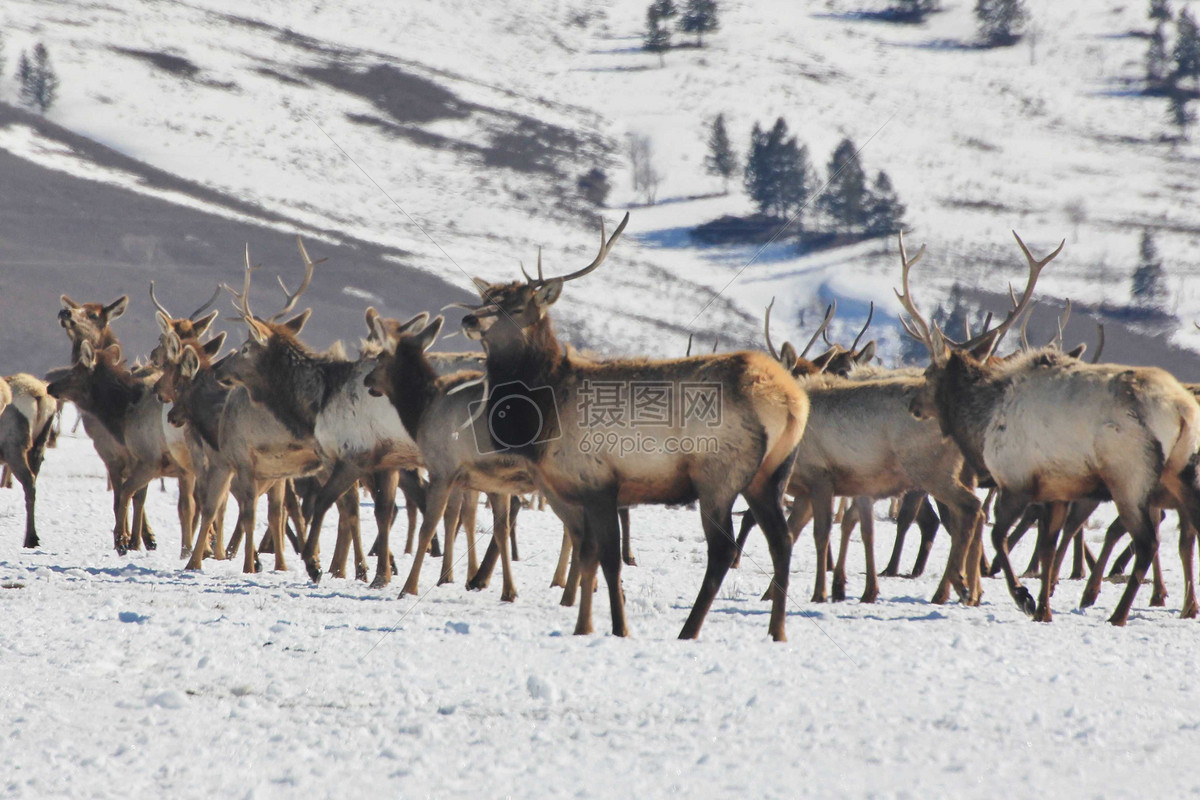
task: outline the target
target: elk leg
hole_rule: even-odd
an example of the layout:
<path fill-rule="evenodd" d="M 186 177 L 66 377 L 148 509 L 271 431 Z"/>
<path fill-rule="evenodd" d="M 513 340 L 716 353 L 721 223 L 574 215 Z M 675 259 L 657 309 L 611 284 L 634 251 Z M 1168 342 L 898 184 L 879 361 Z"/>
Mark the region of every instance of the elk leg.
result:
<path fill-rule="evenodd" d="M 1045 522 L 1048 511 L 1043 504 L 1030 504 L 1025 513 L 1037 528 L 1039 537 L 1045 537 L 1047 528 Z M 1028 579 L 1039 577 L 1043 574 L 1040 568 L 1040 556 L 1042 540 L 1038 539 L 1030 556 L 1029 562 L 1020 577 Z"/>
<path fill-rule="evenodd" d="M 493 518 L 493 539 L 496 543 L 500 556 L 503 580 L 501 602 L 512 602 L 516 600 L 517 594 L 511 568 L 511 557 L 508 545 L 508 536 L 510 528 L 511 508 L 508 495 L 489 493 Z M 472 492 L 471 499 L 477 508 L 478 502 L 478 496 Z"/>
<path fill-rule="evenodd" d="M 319 556 L 320 533 L 324 517 L 328 510 L 343 494 L 354 486 L 360 474 L 358 467 L 345 461 L 337 463 L 329 476 L 315 491 L 310 493 L 312 509 L 308 516 L 308 530 L 305 536 L 305 544 L 302 559 L 311 581 L 319 583 L 322 573 Z M 343 546 L 342 525 L 339 520 L 339 529 L 338 544 L 335 548 Z"/>
<path fill-rule="evenodd" d="M 227 554 L 225 549 L 224 530 L 226 519 L 228 499 L 228 488 L 220 499 L 219 511 L 213 523 L 213 527 L 211 544 L 206 543 L 204 557 L 210 556 L 219 560 L 224 560 Z"/>
<path fill-rule="evenodd" d="M 848 510 L 848 505 L 849 499 L 846 497 L 842 497 L 838 499 L 836 508 L 833 514 L 832 521 L 833 524 L 841 524 L 843 521 Z"/>
<path fill-rule="evenodd" d="M 1168 594 L 1163 578 L 1159 558 L 1158 552 L 1156 552 L 1152 560 L 1153 589 L 1151 599 L 1149 605 L 1152 607 L 1165 607 Z"/>
<path fill-rule="evenodd" d="M 295 486 L 295 481 L 290 479 L 285 482 L 285 503 L 287 518 L 287 523 L 285 527 L 285 532 L 292 544 L 296 553 L 302 555 L 305 543 L 305 534 L 307 527 Z"/>
<path fill-rule="evenodd" d="M 396 509 L 395 499 L 400 477 L 399 471 L 387 470 L 374 473 L 372 479 L 375 501 L 374 514 L 377 527 L 377 535 L 374 551 L 377 561 L 375 577 L 370 587 L 374 589 L 381 589 L 389 584 L 392 576 L 392 558 L 390 548 L 390 529 L 394 521 Z"/>
<path fill-rule="evenodd" d="M 196 477 L 193 473 L 188 472 L 181 475 L 178 479 L 178 486 L 179 496 L 177 504 L 177 510 L 181 532 L 181 558 L 190 555 L 193 547 L 193 539 L 197 512 L 195 495 Z"/>
<path fill-rule="evenodd" d="M 707 561 L 705 575 L 696 599 L 679 635 L 680 639 L 696 639 L 705 618 L 736 553 L 736 540 L 733 533 L 732 500 L 726 501 L 722 498 L 700 497 L 701 520 L 707 546 Z"/>
<path fill-rule="evenodd" d="M 580 566 L 577 548 L 572 547 L 569 563 L 569 567 L 560 601 L 560 605 L 566 607 L 574 606 L 579 589 L 580 583 Z"/>
<path fill-rule="evenodd" d="M 896 510 L 896 535 L 891 556 L 881 575 L 887 577 L 895 577 L 899 575 L 900 565 L 905 538 L 908 530 L 916 518 L 917 511 L 924 496 L 922 492 L 905 492 Z"/>
<path fill-rule="evenodd" d="M 417 595 L 419 591 L 419 579 L 422 563 L 450 498 L 450 487 L 443 481 L 432 476 L 426 494 L 424 512 L 418 540 L 409 574 L 400 596 Z"/>
<path fill-rule="evenodd" d="M 405 549 L 405 554 L 413 553 L 414 536 L 418 530 L 418 511 L 424 508 L 426 491 L 419 475 L 416 470 L 400 470 L 398 477 L 399 487 L 405 499 L 405 506 L 408 525 Z"/>
<path fill-rule="evenodd" d="M 992 540 L 996 553 L 993 564 L 998 562 L 1004 574 L 1010 594 L 1022 611 L 1031 617 L 1036 611 L 1036 604 L 1030 592 L 1020 583 L 1012 568 L 1008 550 L 1008 529 L 1018 517 L 1022 516 L 1028 504 L 1026 497 L 1007 490 L 998 492 L 994 507 L 995 516 L 992 532 Z"/>
<path fill-rule="evenodd" d="M 517 537 L 516 521 L 522 506 L 521 496 L 514 494 L 509 496 L 509 531 L 508 538 L 510 554 L 513 561 L 520 561 Z"/>
<path fill-rule="evenodd" d="M 445 542 L 443 548 L 442 563 L 438 585 L 454 582 L 454 551 L 461 514 L 464 492 L 459 489 L 453 489 L 443 515 L 443 528 L 445 536 Z"/>
<path fill-rule="evenodd" d="M 1150 567 L 1158 546 L 1157 527 L 1148 506 L 1144 502 L 1138 506 L 1127 502 L 1116 501 L 1121 519 L 1133 539 L 1134 549 L 1134 567 L 1122 597 L 1109 620 L 1114 626 L 1124 626 L 1140 585 Z"/>
<path fill-rule="evenodd" d="M 238 523 L 242 530 L 245 544 L 243 562 L 243 574 L 252 574 L 261 571 L 261 566 L 258 561 L 254 539 L 256 510 L 258 487 L 252 475 L 240 471 L 233 485 L 233 492 L 239 508 L 239 516 Z"/>
<path fill-rule="evenodd" d="M 223 514 L 232 474 L 230 470 L 221 466 L 209 466 L 205 473 L 198 477 L 197 485 L 200 502 L 200 517 L 199 536 L 186 566 L 187 570 L 200 570 L 207 545 L 207 538 L 214 528 L 214 523 L 218 514 Z"/>
<path fill-rule="evenodd" d="M 938 530 L 941 526 L 941 520 L 926 495 L 922 499 L 916 518 L 917 523 L 921 536 L 918 553 L 911 572 L 907 577 L 911 578 L 918 578 L 923 574 Z"/>
<path fill-rule="evenodd" d="M 860 513 L 860 527 L 865 559 L 866 578 L 864 592 L 860 599 L 861 603 L 873 603 L 878 599 L 879 590 L 876 569 L 874 546 L 874 518 L 870 498 L 861 498 L 864 506 Z"/>
<path fill-rule="evenodd" d="M 1125 533 L 1126 529 L 1119 518 L 1112 522 L 1106 532 L 1104 543 L 1093 567 L 1087 583 L 1081 597 L 1080 608 L 1087 608 L 1094 604 L 1099 595 L 1106 565 L 1116 544 Z"/>
<path fill-rule="evenodd" d="M 1196 530 L 1187 519 L 1184 513 L 1180 513 L 1179 553 L 1183 569 L 1185 592 L 1180 618 L 1189 619 L 1196 618 L 1200 610 L 1195 591 L 1193 555 L 1196 541 Z"/>
<path fill-rule="evenodd" d="M 572 548 L 571 541 L 571 537 L 564 524 L 561 547 L 558 559 L 554 573 L 552 577 L 551 587 L 564 587 L 566 584 L 566 576 L 570 563 L 570 559 Z"/>
<path fill-rule="evenodd" d="M 338 499 L 339 516 L 346 516 L 348 523 L 348 532 L 353 548 L 356 580 L 365 583 L 369 578 L 369 569 L 363 542 L 360 512 L 360 499 L 357 489 L 353 487 Z"/>
<path fill-rule="evenodd" d="M 1044 525 L 1045 531 L 1039 530 L 1038 545 L 1042 572 L 1041 588 L 1038 605 L 1033 618 L 1036 622 L 1052 622 L 1052 614 L 1050 602 L 1053 591 L 1058 550 L 1058 539 L 1067 515 L 1068 504 L 1063 502 L 1052 502 L 1045 505 L 1046 511 L 1039 525 Z"/>
<path fill-rule="evenodd" d="M 865 516 L 862 503 L 869 502 L 856 497 L 850 499 L 850 505 L 843 514 L 840 526 L 840 535 L 839 550 L 833 573 L 831 599 L 836 602 L 844 601 L 846 596 L 846 575 L 845 564 L 848 553 L 851 534 L 855 525 Z"/>
<path fill-rule="evenodd" d="M 815 583 L 811 600 L 815 603 L 825 603 L 828 599 L 825 574 L 828 568 L 828 555 L 830 534 L 832 523 L 832 506 L 833 500 L 831 488 L 827 485 L 812 486 L 809 498 L 813 513 L 813 531 L 816 554 Z"/>
<path fill-rule="evenodd" d="M 747 540 L 750 533 L 756 524 L 752 511 L 747 510 L 742 517 L 736 541 L 736 552 L 731 567 L 735 569 L 740 568 L 741 557 Z"/>
<path fill-rule="evenodd" d="M 475 491 L 465 493 L 460 515 L 468 549 L 468 563 L 467 574 L 468 580 L 480 571 L 480 566 L 477 554 L 476 540 L 477 526 L 477 515 L 479 503 L 479 492 Z M 512 560 L 518 560 L 516 552 L 515 531 L 515 523 L 516 513 L 513 506 L 520 504 L 510 502 L 508 519 L 509 523 L 508 539 L 510 556 Z M 510 496 L 512 500 L 516 501 L 516 496 Z M 493 530 L 493 539 L 496 534 Z"/>
<path fill-rule="evenodd" d="M 25 536 L 23 546 L 27 548 L 35 548 L 39 546 L 39 539 L 36 531 L 35 518 L 36 492 L 36 477 L 28 462 L 27 454 L 22 451 L 12 457 L 9 473 L 21 486 L 24 494 L 25 512 Z"/>
<path fill-rule="evenodd" d="M 1127 582 L 1127 577 L 1123 574 L 1134 554 L 1134 548 L 1132 542 L 1122 551 L 1114 561 L 1112 569 L 1106 578 L 1111 582 L 1118 583 Z"/>
<path fill-rule="evenodd" d="M 775 471 L 760 489 L 753 483 L 748 491 L 743 491 L 743 496 L 759 523 L 767 540 L 773 566 L 772 595 L 772 606 L 768 632 L 775 642 L 786 642 L 786 609 L 788 601 L 788 583 L 793 544 L 790 527 L 792 521 L 785 518 L 783 511 L 784 494 L 795 459 L 794 451 Z M 828 517 L 832 497 L 828 497 L 822 512 Z M 803 506 L 799 509 L 793 508 L 798 517 L 806 516 L 806 510 Z M 730 525 L 731 519 L 726 511 L 726 526 Z M 829 518 L 825 519 L 827 536 L 830 522 Z"/>
<path fill-rule="evenodd" d="M 619 520 L 621 528 L 622 558 L 625 565 L 630 566 L 637 566 L 636 560 L 632 552 L 631 545 L 631 531 L 630 508 L 624 507 L 619 510 Z M 735 561 L 740 557 L 740 547 L 739 549 Z"/>

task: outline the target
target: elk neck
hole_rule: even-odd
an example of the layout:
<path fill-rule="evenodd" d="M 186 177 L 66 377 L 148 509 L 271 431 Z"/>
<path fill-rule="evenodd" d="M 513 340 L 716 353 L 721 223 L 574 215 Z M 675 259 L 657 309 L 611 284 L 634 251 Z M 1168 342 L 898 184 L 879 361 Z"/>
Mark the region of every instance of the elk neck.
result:
<path fill-rule="evenodd" d="M 567 357 L 553 331 L 548 314 L 522 330 L 524 335 L 508 337 L 503 341 L 487 341 L 486 369 L 489 388 L 515 381 L 520 381 L 530 388 L 552 385 L 560 379 L 567 364 Z"/>
<path fill-rule="evenodd" d="M 985 437 L 990 422 L 994 417 L 1010 383 L 1010 378 L 993 375 L 996 369 L 976 363 L 956 352 L 951 354 L 936 386 L 935 395 L 938 417 L 944 434 L 953 438 L 971 467 L 979 474 L 989 474 L 983 458 Z"/>
<path fill-rule="evenodd" d="M 231 389 L 221 384 L 210 366 L 203 366 L 186 387 L 181 387 L 177 401 L 192 428 L 211 449 L 219 450 L 219 433 L 220 421 Z"/>
<path fill-rule="evenodd" d="M 336 391 L 352 377 L 354 362 L 315 355 L 297 340 L 277 333 L 270 339 L 262 365 L 261 379 L 266 383 L 262 392 L 252 392 L 294 436 L 304 438 L 313 435 L 317 416 L 328 403 Z"/>
<path fill-rule="evenodd" d="M 95 416 L 114 437 L 123 442 L 124 424 L 132 407 L 142 396 L 147 389 L 129 370 L 119 365 L 112 365 L 101 359 L 86 379 L 82 392 L 81 408 Z"/>
<path fill-rule="evenodd" d="M 388 372 L 391 388 L 390 396 L 402 423 L 410 436 L 416 441 L 421 421 L 437 390 L 437 375 L 424 351 L 415 343 L 401 339 L 392 358 Z"/>

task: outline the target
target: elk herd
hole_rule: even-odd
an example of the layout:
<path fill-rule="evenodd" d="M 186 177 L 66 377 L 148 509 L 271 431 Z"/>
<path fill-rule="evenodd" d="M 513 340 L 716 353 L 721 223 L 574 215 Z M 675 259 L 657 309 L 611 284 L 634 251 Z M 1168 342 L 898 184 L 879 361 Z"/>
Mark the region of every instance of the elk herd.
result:
<path fill-rule="evenodd" d="M 529 495 L 544 499 L 563 524 L 563 546 L 554 583 L 565 587 L 563 605 L 578 603 L 577 635 L 593 632 L 592 601 L 602 571 L 615 635 L 628 635 L 620 571 L 632 561 L 628 508 L 646 503 L 697 507 L 707 550 L 706 570 L 680 638 L 696 638 L 725 577 L 756 525 L 768 539 L 770 636 L 784 641 L 792 545 L 811 520 L 816 556 L 813 602 L 833 600 L 845 599 L 850 529 L 859 525 L 867 563 L 862 602 L 875 602 L 880 590 L 874 554 L 874 501 L 891 498 L 898 509 L 898 541 L 883 575 L 898 575 L 904 532 L 914 520 L 921 527 L 920 574 L 939 525 L 949 532 L 950 550 L 933 602 L 981 603 L 983 577 L 1001 572 L 1014 602 L 1037 621 L 1051 621 L 1050 602 L 1066 550 L 1076 542 L 1075 578 L 1091 567 L 1081 605 L 1094 603 L 1115 545 L 1128 533 L 1133 566 L 1110 622 L 1124 625 L 1143 579 L 1154 569 L 1153 606 L 1166 600 L 1158 567 L 1158 527 L 1166 510 L 1178 513 L 1185 591 L 1182 616 L 1198 615 L 1192 559 L 1200 512 L 1200 410 L 1195 391 L 1161 369 L 1100 363 L 1063 350 L 1061 336 L 1045 347 L 1031 347 L 1021 327 L 1021 347 L 998 356 L 1001 339 L 1028 314 L 1038 275 L 1063 247 L 1038 260 L 1017 236 L 1029 272 L 1025 288 L 1000 322 L 956 342 L 918 311 L 909 276 L 925 249 L 910 258 L 900 236 L 902 323 L 930 352 L 926 368 L 879 368 L 873 341 L 842 348 L 826 338 L 834 306 L 802 351 L 771 341 L 770 306 L 765 313 L 765 348 L 661 360 L 587 357 L 556 338 L 550 312 L 567 284 L 598 269 L 628 224 L 627 214 L 588 265 L 560 277 L 530 276 L 506 284 L 474 279 L 479 303 L 463 304 L 462 332 L 482 345 L 482 353 L 434 352 L 445 319 L 423 313 L 402 322 L 366 309 L 366 334 L 357 357 L 312 350 L 300 338 L 312 310 L 295 311 L 318 266 L 298 240 L 305 275 L 276 311 L 252 310 L 249 250 L 240 289 L 223 284 L 203 307 L 181 318 L 167 311 L 149 286 L 161 338 L 147 358 L 130 364 L 112 326 L 129 305 L 127 296 L 107 305 L 63 298 L 58 317 L 71 343 L 71 365 L 40 379 L 21 373 L 0 382 L 0 461 L 25 492 L 25 547 L 36 547 L 36 479 L 63 403 L 72 402 L 106 469 L 113 498 L 113 543 L 118 553 L 157 545 L 145 508 L 146 490 L 154 479 L 177 478 L 181 554 L 191 571 L 242 550 L 244 571 L 259 571 L 268 552 L 282 571 L 291 546 L 314 582 L 321 578 L 320 534 L 327 512 L 338 507 L 337 537 L 329 571 L 343 578 L 352 552 L 356 577 L 365 581 L 375 556 L 373 587 L 386 587 L 396 569 L 390 534 L 402 492 L 409 525 L 405 552 L 414 554 L 402 594 L 417 594 L 425 554 L 442 550 L 439 584 L 454 581 L 456 533 L 463 529 L 468 550 L 468 588 L 484 589 L 500 561 L 503 601 L 515 601 L 516 517 Z M 1009 562 L 1013 526 L 1037 528 L 1036 565 L 1042 588 L 1036 601 Z M 221 356 L 226 334 L 210 333 L 223 288 L 247 334 L 237 350 Z M 1117 514 L 1095 559 L 1082 542 L 1082 525 L 1103 500 L 1114 502 Z M 492 516 L 492 539 L 481 561 L 475 547 L 475 516 L 483 493 Z M 372 495 L 377 535 L 368 550 L 359 533 L 359 496 Z M 596 401 L 605 387 L 627 412 L 640 397 L 641 423 L 615 412 L 596 414 Z M 837 497 L 843 499 L 841 546 L 834 562 L 830 543 Z M 596 446 L 614 431 L 639 438 L 637 448 Z M 266 535 L 255 542 L 257 500 L 267 497 Z M 231 495 L 237 506 L 236 525 L 225 543 L 225 505 Z M 983 532 L 992 502 L 992 561 L 984 557 Z M 734 507 L 740 497 L 746 507 L 735 537 Z M 829 348 L 809 358 L 820 336 Z"/>

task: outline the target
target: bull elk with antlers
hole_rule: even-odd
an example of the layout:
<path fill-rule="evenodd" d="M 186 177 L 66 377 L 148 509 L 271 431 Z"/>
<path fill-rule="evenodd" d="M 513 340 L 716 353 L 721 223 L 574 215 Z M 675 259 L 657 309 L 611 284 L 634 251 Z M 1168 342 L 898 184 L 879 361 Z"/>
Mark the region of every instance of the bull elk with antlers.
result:
<path fill-rule="evenodd" d="M 914 416 L 937 420 L 944 433 L 955 440 L 974 469 L 993 478 L 999 489 L 992 538 L 1011 593 L 1021 607 L 1043 622 L 1051 619 L 1049 600 L 1055 545 L 1053 535 L 1042 549 L 1043 585 L 1037 608 L 1014 574 L 1007 553 L 1006 532 L 1029 503 L 1111 497 L 1136 546 L 1134 573 L 1109 622 L 1123 626 L 1159 543 L 1151 506 L 1165 503 L 1184 509 L 1193 522 L 1200 520 L 1200 493 L 1196 485 L 1195 455 L 1200 444 L 1200 407 L 1173 376 L 1161 369 L 1085 363 L 1056 351 L 1036 350 L 1005 361 L 989 362 L 986 356 L 1027 307 L 1041 270 L 1061 252 L 1065 242 L 1045 258 L 1037 260 L 1014 232 L 1028 266 L 1028 279 L 1021 299 L 1000 324 L 963 343 L 953 343 L 921 316 L 911 296 L 907 267 L 902 274 L 901 302 L 912 321 L 912 330 L 931 352 L 925 390 L 911 405 Z M 972 351 L 982 347 L 982 359 Z"/>
<path fill-rule="evenodd" d="M 628 223 L 628 215 L 607 239 L 602 224 L 600 251 L 588 266 L 561 277 L 545 278 L 539 269 L 538 277 L 501 285 L 474 279 L 482 300 L 461 320 L 467 336 L 483 342 L 487 357 L 485 404 L 479 410 L 488 419 L 492 447 L 523 459 L 551 505 L 570 531 L 580 564 L 582 593 L 575 633 L 592 632 L 592 595 L 598 567 L 603 570 L 608 589 L 614 635 L 628 635 L 621 582 L 619 507 L 647 503 L 681 504 L 698 499 L 709 556 L 703 583 L 680 637 L 695 638 L 736 552 L 732 526 L 732 505 L 739 494 L 746 499 L 767 534 L 773 563 L 775 586 L 769 631 L 776 640 L 785 640 L 785 611 L 791 543 L 782 509 L 782 492 L 809 412 L 804 393 L 779 365 L 763 353 L 741 352 L 658 361 L 627 359 L 591 362 L 564 351 L 554 334 L 548 313 L 567 282 L 585 277 L 601 265 Z M 600 385 L 615 387 L 618 398 L 637 387 L 658 387 L 654 438 L 716 442 L 715 452 L 671 453 L 668 447 L 647 446 L 635 453 L 604 445 L 607 435 L 630 435 L 630 429 L 588 414 Z"/>

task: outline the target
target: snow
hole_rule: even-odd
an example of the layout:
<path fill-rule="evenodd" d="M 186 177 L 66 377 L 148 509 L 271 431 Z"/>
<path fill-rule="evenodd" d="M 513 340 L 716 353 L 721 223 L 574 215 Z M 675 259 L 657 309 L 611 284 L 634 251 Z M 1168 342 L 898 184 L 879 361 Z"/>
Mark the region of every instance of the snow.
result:
<path fill-rule="evenodd" d="M 879 603 L 811 604 L 812 538 L 802 536 L 792 565 L 787 644 L 766 637 L 768 606 L 759 601 L 770 560 L 760 535 L 752 537 L 742 569 L 728 576 L 697 643 L 675 640 L 703 574 L 704 548 L 695 511 L 639 507 L 632 516 L 637 566 L 623 571 L 632 638 L 607 636 L 607 602 L 597 597 L 597 636 L 572 637 L 575 611 L 558 606 L 559 590 L 547 588 L 562 530 L 548 512 L 522 511 L 518 524 L 523 559 L 514 563 L 520 596 L 514 605 L 499 603 L 498 586 L 473 594 L 460 584 L 436 587 L 437 559 L 426 564 L 420 598 L 396 599 L 400 581 L 379 592 L 347 579 L 311 584 L 290 552 L 291 572 L 243 576 L 239 561 L 206 563 L 201 574 L 183 572 L 173 531 L 175 488 L 151 488 L 149 509 L 160 547 L 120 558 L 111 549 L 109 503 L 100 463 L 85 438 L 66 434 L 48 454 L 39 487 L 40 550 L 22 550 L 23 506 L 19 490 L 0 492 L 0 733 L 0 788 L 6 796 L 332 796 L 354 789 L 369 795 L 442 796 L 482 789 L 487 795 L 622 796 L 910 797 L 1048 794 L 1052 796 L 1183 796 L 1200 790 L 1191 757 L 1199 744 L 1196 621 L 1176 619 L 1182 588 L 1172 526 L 1164 525 L 1163 563 L 1173 608 L 1148 608 L 1149 586 L 1143 588 L 1127 628 L 1115 630 L 1104 622 L 1120 592 L 1107 583 L 1096 608 L 1074 611 L 1081 582 L 1062 582 L 1052 625 L 1033 624 L 1016 609 L 1000 579 L 987 579 L 982 608 L 928 605 L 947 546 L 942 532 L 922 579 L 883 579 Z M 862 557 L 856 537 L 850 559 L 850 595 L 862 587 Z M 880 521 L 878 555 L 886 557 L 893 525 Z M 1023 565 L 1032 544 L 1023 541 L 1014 560 Z M 1094 549 L 1103 531 L 1088 531 Z"/>

